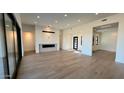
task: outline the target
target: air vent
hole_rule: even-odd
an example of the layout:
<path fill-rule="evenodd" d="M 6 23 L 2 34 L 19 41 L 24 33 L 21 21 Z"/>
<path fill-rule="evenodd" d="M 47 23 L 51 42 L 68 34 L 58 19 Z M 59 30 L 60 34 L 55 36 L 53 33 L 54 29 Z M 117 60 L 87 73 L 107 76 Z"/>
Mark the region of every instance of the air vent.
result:
<path fill-rule="evenodd" d="M 103 22 L 107 21 L 107 19 L 102 19 L 104 20 L 100 20 Z"/>

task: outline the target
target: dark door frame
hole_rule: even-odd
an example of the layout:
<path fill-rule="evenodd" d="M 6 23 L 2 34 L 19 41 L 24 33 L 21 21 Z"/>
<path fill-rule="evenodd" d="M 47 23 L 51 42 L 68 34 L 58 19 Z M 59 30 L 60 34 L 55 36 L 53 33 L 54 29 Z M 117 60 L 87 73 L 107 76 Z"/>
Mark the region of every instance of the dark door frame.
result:
<path fill-rule="evenodd" d="M 78 36 L 74 36 L 73 39 L 73 49 L 78 50 Z M 77 47 L 75 49 L 75 38 L 77 38 Z"/>

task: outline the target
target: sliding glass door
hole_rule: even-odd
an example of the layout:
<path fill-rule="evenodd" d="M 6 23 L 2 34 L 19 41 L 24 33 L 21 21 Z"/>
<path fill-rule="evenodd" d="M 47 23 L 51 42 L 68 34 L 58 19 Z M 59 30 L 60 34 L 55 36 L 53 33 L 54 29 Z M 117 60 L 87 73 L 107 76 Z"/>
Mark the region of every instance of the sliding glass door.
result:
<path fill-rule="evenodd" d="M 8 60 L 9 66 L 9 70 L 10 76 L 11 78 L 13 74 L 16 66 L 15 52 L 15 48 L 14 44 L 15 46 L 15 41 L 13 28 L 13 24 L 10 18 L 5 14 L 4 18 L 5 16 L 5 26 L 6 34 L 7 48 Z"/>
<path fill-rule="evenodd" d="M 5 77 L 5 73 L 4 66 L 5 68 L 4 64 L 6 63 L 6 58 L 5 45 L 4 31 L 3 22 L 3 16 L 4 15 L 0 14 L 0 79 L 3 79 Z"/>
<path fill-rule="evenodd" d="M 13 14 L 0 14 L 0 79 L 7 78 L 15 78 L 16 76 L 17 70 L 22 57 L 21 46 L 21 39 L 20 28 Z"/>
<path fill-rule="evenodd" d="M 17 30 L 15 26 L 13 26 L 14 36 L 14 40 L 15 50 L 15 54 L 16 66 L 18 63 L 19 58 L 18 45 L 18 41 L 17 34 Z"/>

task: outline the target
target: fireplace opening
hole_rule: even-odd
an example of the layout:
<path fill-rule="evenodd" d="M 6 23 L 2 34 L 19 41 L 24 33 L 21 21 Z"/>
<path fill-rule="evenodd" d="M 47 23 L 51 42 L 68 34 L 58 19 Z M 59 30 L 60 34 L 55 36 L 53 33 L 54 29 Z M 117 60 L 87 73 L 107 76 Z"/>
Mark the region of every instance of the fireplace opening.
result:
<path fill-rule="evenodd" d="M 51 48 L 55 47 L 55 44 L 42 44 L 42 48 Z"/>

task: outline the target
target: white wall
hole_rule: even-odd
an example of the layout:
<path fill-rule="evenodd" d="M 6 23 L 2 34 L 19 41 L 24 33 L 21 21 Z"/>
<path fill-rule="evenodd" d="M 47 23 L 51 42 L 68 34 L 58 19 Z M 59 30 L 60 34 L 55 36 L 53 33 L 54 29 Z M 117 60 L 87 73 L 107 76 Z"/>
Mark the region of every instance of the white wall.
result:
<path fill-rule="evenodd" d="M 103 25 L 108 24 L 119 22 L 118 32 L 117 41 L 116 57 L 116 62 L 124 63 L 124 44 L 123 39 L 124 41 L 124 35 L 123 37 L 124 33 L 124 14 L 118 14 L 111 16 L 107 17 L 108 20 L 104 22 L 101 21 L 102 19 L 94 21 L 90 23 L 84 25 L 80 25 L 72 28 L 72 33 L 75 32 L 80 31 L 80 33 L 83 37 L 83 44 L 81 50 L 82 50 L 82 54 L 83 54 L 87 55 L 92 56 L 92 43 L 93 31 L 93 27 L 99 26 Z M 68 32 L 65 32 L 70 30 L 65 30 L 67 31 L 63 31 L 66 33 Z M 65 45 L 67 42 L 64 42 Z M 64 37 L 67 38 L 67 37 L 68 36 Z"/>
<path fill-rule="evenodd" d="M 101 50 L 105 50 L 109 51 L 116 52 L 117 38 L 117 30 L 119 29 L 115 28 L 108 28 L 110 29 L 106 29 L 102 32 L 101 37 L 101 41 L 100 48 Z"/>
<path fill-rule="evenodd" d="M 124 63 L 124 15 L 120 16 L 121 19 L 120 19 L 118 31 L 117 39 L 117 43 L 116 56 L 116 61 L 122 63 Z"/>
<path fill-rule="evenodd" d="M 24 25 L 22 25 L 23 37 L 23 41 L 24 51 L 31 51 L 35 50 L 35 26 L 31 25 L 22 24 Z"/>
<path fill-rule="evenodd" d="M 62 43 L 63 41 L 62 48 L 62 49 L 67 50 L 72 50 L 72 33 L 71 35 L 70 31 L 63 31 L 63 39 Z"/>
<path fill-rule="evenodd" d="M 38 25 L 36 25 L 35 28 L 35 49 L 36 53 L 39 53 L 39 44 L 54 44 L 52 43 L 57 44 L 57 50 L 59 50 L 59 31 L 54 30 L 55 33 L 46 33 L 42 32 L 42 27 Z"/>
<path fill-rule="evenodd" d="M 55 44 L 56 42 L 56 38 L 57 40 L 56 34 L 51 33 L 47 33 L 41 32 L 41 40 L 42 44 Z"/>
<path fill-rule="evenodd" d="M 83 54 L 87 55 L 92 56 L 92 50 L 91 52 L 92 48 L 91 45 L 92 47 L 92 36 L 93 32 L 92 34 L 92 28 L 90 27 L 86 27 L 90 25 L 80 25 L 82 26 L 77 26 L 72 28 L 72 29 L 65 30 L 64 33 L 63 48 L 63 49 L 67 50 L 68 49 L 73 49 L 73 36 L 78 36 L 79 37 L 78 40 L 79 41 L 78 44 L 78 50 L 81 50 L 82 54 Z M 80 43 L 81 39 L 81 35 L 82 37 L 82 47 L 81 45 L 81 41 Z"/>

